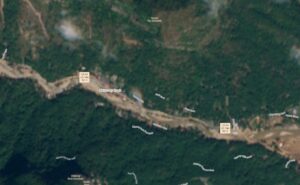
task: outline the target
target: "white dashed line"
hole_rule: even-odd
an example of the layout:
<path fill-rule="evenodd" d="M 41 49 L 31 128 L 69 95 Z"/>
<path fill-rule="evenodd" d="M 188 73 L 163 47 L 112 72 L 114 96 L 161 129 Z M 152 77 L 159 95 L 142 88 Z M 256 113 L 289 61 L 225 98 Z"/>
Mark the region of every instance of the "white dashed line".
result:
<path fill-rule="evenodd" d="M 194 162 L 193 165 L 196 166 L 200 167 L 203 171 L 208 172 L 213 172 L 216 170 L 212 169 L 206 169 L 202 164 Z"/>
<path fill-rule="evenodd" d="M 151 124 L 156 127 L 164 130 L 168 130 L 168 128 L 158 124 L 156 123 Z"/>
<path fill-rule="evenodd" d="M 189 109 L 191 108 L 184 107 L 184 111 L 195 113 L 196 111 L 193 109 Z"/>
<path fill-rule="evenodd" d="M 286 114 L 285 117 L 292 118 L 299 119 L 299 116 L 295 115 Z"/>
<path fill-rule="evenodd" d="M 139 102 L 143 104 L 144 102 L 141 98 L 135 95 L 133 95 L 133 98 L 137 100 Z"/>
<path fill-rule="evenodd" d="M 153 135 L 154 133 L 153 132 L 149 132 L 139 126 L 133 125 L 132 124 L 132 128 L 141 130 L 143 132 L 148 135 Z"/>
<path fill-rule="evenodd" d="M 3 61 L 6 57 L 7 53 L 7 48 L 6 48 L 3 53 L 2 56 L 1 60 L 2 59 Z"/>
<path fill-rule="evenodd" d="M 188 185 L 187 181 L 186 183 L 179 184 L 182 185 Z"/>
<path fill-rule="evenodd" d="M 282 116 L 286 114 L 285 110 L 284 112 L 277 113 L 273 113 L 267 114 L 270 116 L 268 117 L 278 116 Z"/>
<path fill-rule="evenodd" d="M 291 159 L 293 160 L 289 160 L 285 165 L 285 168 L 288 168 L 289 164 L 293 162 L 297 162 L 296 161 L 295 159 Z"/>
<path fill-rule="evenodd" d="M 136 184 L 138 184 L 138 180 L 136 174 L 133 172 L 129 172 L 126 174 L 131 175 L 134 177 L 135 183 Z"/>
<path fill-rule="evenodd" d="M 250 155 L 249 156 L 243 155 L 237 155 L 239 156 L 235 156 L 234 159 L 235 160 L 240 159 L 238 158 L 250 159 L 254 156 Z"/>
<path fill-rule="evenodd" d="M 57 155 L 56 160 L 62 159 L 67 160 L 69 161 L 74 160 L 77 158 L 75 156 L 71 158 L 64 156 L 58 156 Z"/>
<path fill-rule="evenodd" d="M 155 93 L 155 97 L 156 96 L 164 100 L 167 99 L 165 97 L 158 93 Z"/>

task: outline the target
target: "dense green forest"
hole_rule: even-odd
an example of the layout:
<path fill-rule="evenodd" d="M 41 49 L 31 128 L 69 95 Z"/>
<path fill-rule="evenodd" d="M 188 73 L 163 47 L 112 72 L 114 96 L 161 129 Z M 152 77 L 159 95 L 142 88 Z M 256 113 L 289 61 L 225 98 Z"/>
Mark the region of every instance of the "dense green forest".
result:
<path fill-rule="evenodd" d="M 31 66 L 51 81 L 73 73 L 80 70 L 83 65 L 86 70 L 93 71 L 96 67 L 103 73 L 111 75 L 115 74 L 124 79 L 127 92 L 134 86 L 142 92 L 146 107 L 184 115 L 182 111 L 183 107 L 189 107 L 196 110 L 195 116 L 216 121 L 227 120 L 233 117 L 243 122 L 247 122 L 247 118 L 275 111 L 280 111 L 299 105 L 300 99 L 300 87 L 299 80 L 300 68 L 298 63 L 289 56 L 292 46 L 299 46 L 300 14 L 300 3 L 294 0 L 283 3 L 276 3 L 272 0 L 263 1 L 259 0 L 224 1 L 220 6 L 217 1 L 179 1 L 175 3 L 168 1 L 158 1 L 136 0 L 126 3 L 119 1 L 74 0 L 60 2 L 54 1 L 40 7 L 36 3 L 36 9 L 44 11 L 44 21 L 50 36 L 49 40 L 39 39 L 35 40 L 40 46 L 33 51 L 20 33 L 21 20 L 27 18 L 22 15 L 24 4 L 15 0 L 11 1 L 5 0 L 4 12 L 6 24 L 0 35 L 1 45 L 0 49 L 9 48 L 8 58 L 9 62 L 25 63 Z M 82 31 L 83 39 L 75 41 L 68 41 L 63 39 L 57 28 L 62 20 L 71 20 Z M 128 46 L 122 40 L 125 35 L 140 42 L 140 46 Z M 147 22 L 148 17 L 162 15 L 163 23 L 155 24 Z M 153 95 L 158 92 L 168 99 L 164 102 Z M 92 36 L 88 36 L 88 29 L 92 30 Z M 215 10 L 213 18 L 209 12 Z M 39 56 L 34 58 L 32 52 Z M 186 29 L 191 31 L 185 33 Z M 214 9 L 214 4 L 218 9 Z"/>
<path fill-rule="evenodd" d="M 7 60 L 11 63 L 24 63 L 31 66 L 51 82 L 80 70 L 95 71 L 110 75 L 116 75 L 125 82 L 124 90 L 130 97 L 132 88 L 139 89 L 143 95 L 146 107 L 183 115 L 183 106 L 197 110 L 192 116 L 216 121 L 227 120 L 233 117 L 245 124 L 249 117 L 299 107 L 300 97 L 300 64 L 291 54 L 291 48 L 300 48 L 300 1 L 292 0 L 279 2 L 275 0 L 224 0 L 186 0 L 172 1 L 130 0 L 126 1 L 72 0 L 42 2 L 31 0 L 35 9 L 41 13 L 49 38 L 44 38 L 40 23 L 24 0 L 4 0 L 3 12 L 5 24 L 0 26 L 0 54 L 8 47 Z M 72 174 L 82 174 L 87 177 L 105 180 L 110 184 L 134 184 L 134 179 L 126 173 L 135 171 L 141 185 L 170 185 L 186 183 L 206 185 L 206 181 L 211 185 L 281 185 L 300 184 L 299 167 L 292 163 L 289 169 L 283 168 L 287 160 L 274 153 L 267 151 L 261 146 L 235 142 L 229 143 L 207 139 L 195 131 L 183 132 L 176 130 L 158 130 L 130 117 L 126 119 L 118 117 L 114 108 L 103 99 L 78 89 L 67 92 L 52 100 L 47 100 L 33 82 L 25 80 L 15 81 L 0 77 L 0 185 L 75 185 L 75 182 L 65 180 Z M 74 26 L 80 34 L 79 40 L 67 40 L 60 31 L 61 25 L 64 21 Z M 151 137 L 137 130 L 130 127 L 134 124 L 155 132 Z M 200 163 L 206 167 L 215 169 L 214 173 L 203 172 L 199 167 L 191 165 L 194 161 Z M 251 160 L 232 160 L 238 154 L 253 155 Z M 77 156 L 75 161 L 56 160 L 55 156 Z M 148 18 L 158 16 L 163 23 L 148 23 Z M 159 99 L 154 93 L 159 93 L 166 97 L 166 101 Z M 105 107 L 95 107 L 96 102 L 105 102 Z"/>
<path fill-rule="evenodd" d="M 287 160 L 256 145 L 247 145 L 239 142 L 229 143 L 206 139 L 196 132 L 182 132 L 178 130 L 170 130 L 166 131 L 150 128 L 146 124 L 130 118 L 124 119 L 117 116 L 114 109 L 104 100 L 91 94 L 78 89 L 61 95 L 53 100 L 46 100 L 42 94 L 35 89 L 33 83 L 29 81 L 14 81 L 6 79 L 0 79 L 0 98 L 0 185 L 72 185 L 76 183 L 65 179 L 72 174 L 82 174 L 88 177 L 94 176 L 106 181 L 110 184 L 135 184 L 132 176 L 127 175 L 127 172 L 135 172 L 138 178 L 139 184 L 150 185 L 170 185 L 188 182 L 192 184 L 203 184 L 206 178 L 211 185 L 279 185 L 300 184 L 299 172 L 297 172 L 295 164 L 291 164 L 289 169 L 285 169 L 284 166 Z M 155 133 L 151 136 L 146 135 L 138 130 L 130 128 L 133 123 Z M 194 162 L 202 163 L 206 168 L 213 168 L 215 173 L 203 172 L 199 167 L 191 165 Z M 253 155 L 253 159 L 245 160 L 232 160 L 238 154 Z M 55 157 L 61 155 L 77 157 L 75 161 L 56 160 Z M 95 102 L 104 102 L 106 107 L 95 107 Z"/>

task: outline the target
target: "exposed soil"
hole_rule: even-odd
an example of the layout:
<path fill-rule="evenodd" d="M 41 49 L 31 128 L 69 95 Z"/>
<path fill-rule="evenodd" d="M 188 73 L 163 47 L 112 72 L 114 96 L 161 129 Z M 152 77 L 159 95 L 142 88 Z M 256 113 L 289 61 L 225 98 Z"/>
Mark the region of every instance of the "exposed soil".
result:
<path fill-rule="evenodd" d="M 40 25 L 44 35 L 48 40 L 50 37 L 48 33 L 44 23 L 42 19 L 42 14 L 36 10 L 34 6 L 33 5 L 30 0 L 23 0 L 23 2 L 25 2 L 30 9 L 38 19 Z"/>
<path fill-rule="evenodd" d="M 0 0 L 0 29 L 4 28 L 5 24 L 4 13 L 3 14 L 4 4 L 4 0 Z"/>
<path fill-rule="evenodd" d="M 195 129 L 200 131 L 205 137 L 221 140 L 243 141 L 253 145 L 257 143 L 261 144 L 271 151 L 275 151 L 282 155 L 291 159 L 296 159 L 300 165 L 300 130 L 298 125 L 293 123 L 283 125 L 280 127 L 270 127 L 260 131 L 247 128 L 238 130 L 236 134 L 231 134 L 225 135 L 219 133 L 219 128 L 213 126 L 210 121 L 200 119 L 192 117 L 181 117 L 168 114 L 160 111 L 147 109 L 137 102 L 130 98 L 125 93 L 103 93 L 99 92 L 99 88 L 113 88 L 113 86 L 106 81 L 102 80 L 101 76 L 93 74 L 90 75 L 90 83 L 79 84 L 79 82 L 77 73 L 72 76 L 66 77 L 53 82 L 49 82 L 43 78 L 40 74 L 33 70 L 30 66 L 24 65 L 9 65 L 7 61 L 3 60 L 0 60 L 0 76 L 13 79 L 32 79 L 40 89 L 44 92 L 46 97 L 49 99 L 55 98 L 59 94 L 78 86 L 85 90 L 93 93 L 104 98 L 114 106 L 120 110 L 131 112 L 134 117 L 145 122 L 150 125 L 154 122 L 158 123 L 163 126 L 171 128 L 180 128 L 183 130 Z"/>

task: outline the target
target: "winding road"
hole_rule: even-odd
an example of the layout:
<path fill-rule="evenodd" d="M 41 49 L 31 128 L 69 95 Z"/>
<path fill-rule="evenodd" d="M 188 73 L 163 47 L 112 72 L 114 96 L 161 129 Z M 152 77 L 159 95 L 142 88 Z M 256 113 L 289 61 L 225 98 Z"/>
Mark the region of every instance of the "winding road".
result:
<path fill-rule="evenodd" d="M 53 82 L 49 82 L 45 79 L 37 72 L 27 65 L 17 64 L 9 64 L 9 62 L 5 60 L 0 60 L 0 75 L 2 78 L 19 79 L 29 79 L 34 81 L 36 85 L 45 95 L 48 99 L 52 99 L 65 91 L 68 91 L 75 87 L 79 87 L 85 90 L 93 93 L 104 98 L 108 101 L 115 107 L 124 111 L 131 112 L 134 117 L 145 122 L 150 126 L 151 126 L 153 122 L 158 123 L 164 127 L 173 128 L 194 129 L 199 130 L 205 137 L 223 140 L 245 141 L 249 144 L 254 144 L 258 143 L 261 144 L 271 151 L 275 151 L 284 156 L 291 159 L 296 159 L 300 165 L 300 131 L 299 126 L 295 124 L 291 124 L 277 128 L 271 128 L 260 132 L 248 129 L 238 130 L 238 134 L 229 134 L 225 135 L 219 133 L 219 127 L 217 127 L 210 121 L 200 119 L 192 117 L 181 117 L 168 114 L 160 111 L 148 109 L 136 101 L 130 98 L 125 93 L 102 93 L 98 90 L 101 88 L 113 88 L 111 84 L 109 84 L 102 79 L 101 76 L 94 74 L 90 74 L 90 83 L 79 83 L 78 74 L 76 73 L 71 76 L 63 78 Z"/>

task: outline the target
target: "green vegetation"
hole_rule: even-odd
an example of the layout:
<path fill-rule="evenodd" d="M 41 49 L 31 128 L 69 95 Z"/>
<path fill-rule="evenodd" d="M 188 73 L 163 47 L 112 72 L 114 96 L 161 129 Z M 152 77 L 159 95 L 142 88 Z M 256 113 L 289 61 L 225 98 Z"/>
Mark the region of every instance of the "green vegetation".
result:
<path fill-rule="evenodd" d="M 134 0 L 134 4 L 135 3 L 143 10 L 148 11 L 154 9 L 167 10 L 169 11 L 174 10 L 172 11 L 177 10 L 186 7 L 190 2 L 191 4 L 191 0 L 180 0 L 176 1 L 168 0 L 163 1 L 155 0 Z"/>
<path fill-rule="evenodd" d="M 17 0 L 5 0 L 4 12 L 5 18 L 5 25 L 0 35 L 0 52 L 7 48 L 9 62 L 24 63 L 30 65 L 50 81 L 72 74 L 83 66 L 91 72 L 97 67 L 104 73 L 117 75 L 125 80 L 125 88 L 129 95 L 132 87 L 140 88 L 147 107 L 173 113 L 177 111 L 181 113 L 184 106 L 196 109 L 195 116 L 218 121 L 236 117 L 241 123 L 254 115 L 283 110 L 298 105 L 300 101 L 299 64 L 290 58 L 290 50 L 293 45 L 299 46 L 300 31 L 300 4 L 294 0 L 287 3 L 277 4 L 270 0 L 231 1 L 217 12 L 219 16 L 211 17 L 207 13 L 212 9 L 207 1 L 164 1 L 134 0 L 127 3 L 119 1 L 80 0 L 52 1 L 48 4 L 32 2 L 42 13 L 47 30 L 51 38 L 46 42 L 40 31 L 29 33 L 20 28 L 24 22 L 29 26 L 35 19 L 24 13 L 24 4 Z M 105 100 L 78 89 L 66 93 L 53 100 L 46 100 L 34 87 L 31 81 L 13 81 L 0 78 L 0 185 L 71 185 L 76 184 L 65 179 L 73 173 L 81 173 L 88 177 L 96 176 L 113 184 L 133 184 L 133 178 L 127 175 L 128 170 L 137 173 L 139 184 L 160 185 L 187 183 L 192 184 L 203 184 L 206 177 L 211 185 L 269 185 L 300 184 L 300 178 L 293 163 L 289 169 L 283 168 L 286 161 L 276 154 L 267 151 L 260 146 L 241 143 L 229 143 L 206 139 L 194 131 L 184 133 L 177 130 L 163 131 L 148 127 L 143 123 L 131 118 L 125 119 L 116 116 L 114 108 Z M 75 41 L 66 41 L 57 30 L 62 20 L 71 21 L 81 32 L 82 38 Z M 154 136 L 148 136 L 130 127 L 133 123 L 155 132 Z M 206 173 L 191 164 L 198 161 L 206 167 L 215 169 L 215 173 Z M 250 160 L 232 160 L 237 154 L 253 154 L 254 158 Z M 54 160 L 57 155 L 76 156 L 76 161 L 66 161 Z M 159 24 L 146 22 L 149 17 L 162 15 L 163 22 Z M 126 36 L 139 44 L 131 45 L 122 40 Z M 153 95 L 157 92 L 167 97 L 166 102 Z M 95 107 L 95 102 L 105 102 L 105 107 Z M 39 46 L 31 46 L 32 42 Z"/>
<path fill-rule="evenodd" d="M 143 123 L 133 119 L 124 120 L 116 116 L 113 108 L 102 99 L 77 89 L 62 95 L 55 99 L 50 101 L 41 96 L 33 87 L 32 81 L 13 81 L 1 78 L 0 95 L 0 145 L 0 185 L 22 185 L 26 184 L 35 185 L 53 184 L 58 185 L 71 185 L 76 184 L 65 179 L 71 174 L 80 173 L 89 176 L 94 175 L 107 180 L 109 184 L 134 184 L 133 178 L 127 175 L 127 171 L 133 171 L 138 175 L 139 184 L 145 184 L 168 185 L 189 182 L 189 184 L 202 184 L 198 177 L 208 177 L 208 182 L 214 185 L 228 185 L 232 184 L 243 185 L 250 185 L 299 184 L 300 180 L 293 163 L 288 170 L 284 168 L 285 160 L 273 153 L 269 152 L 257 145 L 248 145 L 241 143 L 229 143 L 206 139 L 194 132 L 182 132 L 175 130 L 163 131 L 148 127 Z M 131 124 L 137 124 L 149 130 L 154 131 L 154 135 L 148 136 L 137 130 L 131 128 Z M 193 162 L 201 162 L 206 168 L 215 168 L 215 173 L 205 173 L 199 168 L 192 165 Z M 237 154 L 253 154 L 254 158 L 250 160 L 232 160 Z M 59 155 L 76 156 L 76 161 L 59 161 L 54 158 Z M 94 108 L 94 103 L 100 101 L 106 103 L 105 107 Z"/>
<path fill-rule="evenodd" d="M 299 33 L 300 25 L 296 22 L 300 17 L 300 7 L 298 1 L 279 5 L 268 1 L 254 0 L 256 1 L 233 1 L 225 8 L 220 10 L 218 21 L 222 26 L 218 26 L 217 30 L 222 35 L 212 41 L 204 48 L 198 48 L 194 51 L 185 51 L 174 49 L 167 49 L 159 47 L 152 43 L 145 43 L 143 47 L 133 48 L 123 47 L 118 54 L 120 61 L 107 63 L 102 67 L 107 71 L 119 75 L 126 79 L 128 86 L 136 86 L 142 90 L 146 104 L 152 108 L 167 110 L 181 110 L 185 106 L 191 107 L 197 110 L 197 116 L 204 118 L 219 120 L 225 120 L 232 117 L 243 119 L 254 115 L 283 110 L 287 107 L 299 104 L 300 100 L 300 89 L 299 80 L 300 68 L 298 64 L 290 59 L 290 50 L 292 46 L 299 43 Z M 160 100 L 153 95 L 156 91 L 170 98 L 167 102 Z M 226 96 L 228 96 L 229 104 L 225 105 Z"/>
<path fill-rule="evenodd" d="M 290 51 L 292 46 L 299 45 L 300 29 L 298 22 L 300 18 L 300 4 L 295 0 L 288 3 L 277 4 L 270 0 L 236 1 L 230 1 L 219 9 L 216 17 L 212 17 L 207 13 L 212 10 L 208 1 L 177 1 L 173 3 L 166 1 L 135 0 L 128 3 L 117 1 L 110 2 L 93 0 L 84 1 L 76 0 L 60 3 L 51 1 L 45 14 L 46 26 L 51 36 L 48 43 L 39 43 L 44 46 L 34 51 L 30 49 L 24 54 L 17 53 L 23 45 L 19 43 L 18 19 L 19 5 L 13 1 L 7 1 L 4 10 L 7 15 L 14 13 L 12 17 L 6 15 L 7 25 L 3 31 L 2 43 L 8 42 L 14 49 L 9 51 L 9 60 L 13 62 L 24 62 L 30 65 L 51 81 L 72 74 L 83 66 L 91 72 L 97 67 L 104 73 L 115 74 L 125 80 L 126 90 L 130 93 L 131 87 L 136 87 L 141 90 L 146 107 L 162 110 L 169 113 L 182 112 L 183 107 L 187 106 L 197 111 L 193 116 L 217 121 L 229 119 L 233 117 L 246 124 L 249 117 L 275 111 L 281 111 L 300 104 L 300 89 L 299 80 L 300 68 L 297 62 L 291 60 Z M 58 23 L 64 19 L 70 20 L 82 30 L 83 39 L 78 41 L 65 41 L 57 30 Z M 164 21 L 160 24 L 146 22 L 149 16 L 163 15 Z M 124 35 L 139 42 L 138 46 L 127 45 L 123 40 Z M 153 95 L 157 92 L 169 98 L 166 102 Z M 37 52 L 38 57 L 34 59 L 31 52 Z M 93 31 L 89 38 L 89 29 Z M 192 30 L 185 34 L 185 30 Z"/>
<path fill-rule="evenodd" d="M 58 79 L 54 77 L 62 77 L 66 75 L 71 75 L 76 71 L 80 70 L 80 66 L 85 66 L 87 71 L 88 70 L 92 71 L 94 69 L 93 67 L 98 58 L 99 54 L 98 52 L 99 46 L 96 46 L 96 44 L 83 44 L 79 46 L 75 49 L 67 45 L 59 45 L 51 44 L 50 46 L 40 51 L 40 56 L 39 61 L 37 61 L 33 64 L 29 57 L 25 59 L 26 63 L 30 64 L 40 72 L 45 77 L 52 81 Z M 94 47 L 90 46 L 94 45 Z"/>
<path fill-rule="evenodd" d="M 1 44 L 0 46 L 0 50 L 2 54 L 2 52 L 7 47 L 10 51 L 10 60 L 15 61 L 19 61 L 20 59 L 19 55 L 20 47 L 18 43 L 19 39 L 19 35 L 20 35 L 18 31 L 19 30 L 18 25 L 18 15 L 20 11 L 20 4 L 19 0 L 14 0 L 16 1 L 5 1 L 5 7 L 3 11 L 3 12 L 5 19 L 4 18 L 5 24 L 6 22 L 5 26 L 2 31 L 1 29 L 0 40 Z"/>

